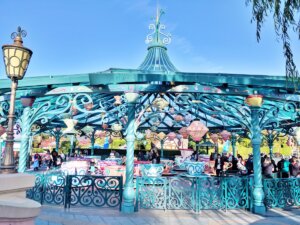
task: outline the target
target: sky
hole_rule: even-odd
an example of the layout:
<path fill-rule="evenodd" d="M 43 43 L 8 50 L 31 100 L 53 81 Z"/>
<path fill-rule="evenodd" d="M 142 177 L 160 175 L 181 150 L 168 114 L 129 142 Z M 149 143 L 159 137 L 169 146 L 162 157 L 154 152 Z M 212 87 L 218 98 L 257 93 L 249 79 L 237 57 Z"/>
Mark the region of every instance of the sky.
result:
<path fill-rule="evenodd" d="M 147 29 L 155 16 L 157 5 L 165 11 L 161 22 L 166 25 L 166 32 L 172 34 L 172 41 L 168 47 L 168 53 L 171 60 L 180 72 L 226 73 L 276 75 L 284 75 L 285 71 L 281 42 L 276 39 L 271 16 L 264 24 L 262 30 L 262 39 L 259 44 L 256 39 L 256 28 L 255 23 L 251 23 L 251 7 L 246 5 L 244 0 L 103 0 L 14 0 L 0 0 L 0 45 L 13 43 L 9 36 L 19 25 L 27 31 L 27 36 L 23 39 L 24 45 L 34 52 L 26 76 L 61 75 L 87 73 L 103 71 L 112 68 L 124 68 L 135 69 L 141 64 L 147 53 L 146 36 L 151 32 Z M 300 49 L 299 42 L 293 37 L 292 46 L 296 63 L 300 64 Z M 4 64 L 0 62 L 0 78 L 5 78 Z"/>

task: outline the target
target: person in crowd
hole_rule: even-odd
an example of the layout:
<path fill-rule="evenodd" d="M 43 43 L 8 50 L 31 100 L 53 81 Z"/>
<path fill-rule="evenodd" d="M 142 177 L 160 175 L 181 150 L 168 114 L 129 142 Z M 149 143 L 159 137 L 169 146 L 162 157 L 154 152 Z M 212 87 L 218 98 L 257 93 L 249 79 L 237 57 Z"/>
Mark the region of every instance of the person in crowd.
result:
<path fill-rule="evenodd" d="M 160 154 L 159 156 L 158 149 L 155 147 L 153 147 L 150 152 L 150 160 L 151 160 L 153 164 L 159 164 L 160 162 Z"/>
<path fill-rule="evenodd" d="M 272 161 L 271 163 L 271 159 L 269 157 L 265 157 L 262 167 L 263 169 L 263 174 L 265 178 L 273 178 L 272 174 L 273 172 L 274 167 Z"/>
<path fill-rule="evenodd" d="M 246 167 L 245 167 L 243 159 L 241 155 L 238 155 L 237 162 L 237 168 L 240 174 L 242 175 L 246 175 L 248 172 Z"/>
<path fill-rule="evenodd" d="M 232 165 L 228 170 L 234 171 L 238 171 L 237 165 L 238 161 L 238 159 L 232 155 L 230 154 L 228 158 L 228 163 L 229 161 Z"/>
<path fill-rule="evenodd" d="M 222 155 L 218 154 L 216 159 L 215 162 L 214 168 L 216 172 L 216 174 L 219 178 L 221 171 L 223 171 L 224 165 L 224 158 L 220 156 Z"/>
<path fill-rule="evenodd" d="M 51 155 L 49 150 L 47 150 L 47 151 L 44 158 L 45 162 L 46 166 L 47 164 L 47 169 L 51 169 L 50 168 L 52 164 L 52 160 Z"/>
<path fill-rule="evenodd" d="M 66 161 L 66 157 L 64 153 L 62 151 L 60 155 L 60 156 L 62 160 L 62 162 Z"/>
<path fill-rule="evenodd" d="M 283 164 L 282 163 L 282 168 L 281 172 L 282 174 L 282 178 L 289 178 L 289 171 L 290 173 L 289 168 L 290 163 L 288 158 L 285 158 Z"/>
<path fill-rule="evenodd" d="M 137 158 L 138 158 L 138 161 L 144 161 L 145 159 L 144 155 L 142 151 L 139 151 Z"/>
<path fill-rule="evenodd" d="M 246 168 L 248 172 L 248 174 L 253 174 L 253 156 L 254 155 L 250 154 L 248 159 L 246 163 Z"/>
<path fill-rule="evenodd" d="M 300 172 L 299 165 L 295 159 L 293 159 L 290 164 L 290 176 L 293 177 L 298 177 L 296 176 L 300 175 Z"/>
<path fill-rule="evenodd" d="M 126 156 L 123 156 L 122 159 L 122 165 L 126 165 Z"/>
<path fill-rule="evenodd" d="M 58 154 L 54 148 L 51 153 L 53 166 L 56 167 L 57 167 Z"/>
<path fill-rule="evenodd" d="M 34 171 L 37 171 L 39 168 L 39 155 L 40 154 L 36 153 L 33 158 L 33 167 Z"/>
<path fill-rule="evenodd" d="M 281 178 L 282 176 L 282 172 L 284 161 L 285 161 L 283 156 L 282 155 L 280 161 L 278 161 L 277 165 L 278 177 Z"/>

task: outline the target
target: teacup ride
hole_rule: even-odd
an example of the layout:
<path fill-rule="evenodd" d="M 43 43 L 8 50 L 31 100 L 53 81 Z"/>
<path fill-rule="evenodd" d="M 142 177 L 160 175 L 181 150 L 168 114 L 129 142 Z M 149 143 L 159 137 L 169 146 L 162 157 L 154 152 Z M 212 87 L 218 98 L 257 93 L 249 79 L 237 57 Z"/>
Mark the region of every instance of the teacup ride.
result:
<path fill-rule="evenodd" d="M 208 175 L 204 173 L 205 167 L 206 167 L 206 163 L 204 162 L 196 162 L 188 161 L 190 162 L 185 162 L 185 166 L 187 170 L 187 173 L 183 174 L 184 176 L 193 177 L 197 177 L 208 176 Z"/>

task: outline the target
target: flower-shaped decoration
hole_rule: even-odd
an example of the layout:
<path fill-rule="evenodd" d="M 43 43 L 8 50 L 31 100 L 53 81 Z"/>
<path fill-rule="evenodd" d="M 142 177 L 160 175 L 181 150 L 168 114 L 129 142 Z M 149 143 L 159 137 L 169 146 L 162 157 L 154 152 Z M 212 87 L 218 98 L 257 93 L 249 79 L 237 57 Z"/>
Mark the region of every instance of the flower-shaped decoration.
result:
<path fill-rule="evenodd" d="M 85 126 L 85 127 L 81 129 L 85 134 L 89 134 L 93 132 L 94 130 L 94 128 L 90 126 L 86 125 L 88 126 Z"/>
<path fill-rule="evenodd" d="M 202 123 L 199 121 L 193 121 L 187 129 L 187 130 L 194 141 L 201 141 L 202 137 L 207 133 L 209 129 Z"/>
<path fill-rule="evenodd" d="M 106 131 L 97 130 L 95 133 L 95 136 L 99 138 L 103 138 L 106 137 Z"/>
<path fill-rule="evenodd" d="M 74 127 L 75 127 L 76 123 L 77 125 L 78 120 L 72 119 L 65 119 L 63 120 L 64 122 L 67 126 L 67 127 L 63 132 L 63 134 L 77 134 L 77 132 Z"/>

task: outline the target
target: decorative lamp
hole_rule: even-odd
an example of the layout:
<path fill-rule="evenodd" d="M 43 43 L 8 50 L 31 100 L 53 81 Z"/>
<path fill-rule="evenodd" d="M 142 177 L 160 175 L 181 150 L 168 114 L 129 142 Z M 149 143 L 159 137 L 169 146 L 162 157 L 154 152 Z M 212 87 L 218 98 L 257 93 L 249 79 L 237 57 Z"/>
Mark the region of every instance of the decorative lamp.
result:
<path fill-rule="evenodd" d="M 213 133 L 215 134 L 211 134 L 210 137 L 214 144 L 215 143 L 216 144 L 218 142 L 219 136 L 220 135 Z"/>
<path fill-rule="evenodd" d="M 4 58 L 5 67 L 7 76 L 11 79 L 15 79 L 19 80 L 23 79 L 29 64 L 32 55 L 32 51 L 29 49 L 24 47 L 22 37 L 24 37 L 27 35 L 26 31 L 22 30 L 21 27 L 18 27 L 17 32 L 15 32 L 10 36 L 14 39 L 14 43 L 11 45 L 3 45 L 2 47 Z"/>
<path fill-rule="evenodd" d="M 117 95 L 118 96 L 114 96 L 115 101 L 114 104 L 115 105 L 121 105 L 122 104 L 121 100 L 121 96 Z"/>
<path fill-rule="evenodd" d="M 261 95 L 253 94 L 255 95 L 250 95 L 247 97 L 245 102 L 247 102 L 245 103 L 252 107 L 261 107 L 263 103 L 263 96 Z"/>
<path fill-rule="evenodd" d="M 220 134 L 223 140 L 225 141 L 229 140 L 230 136 L 231 138 L 231 133 L 225 130 L 223 130 Z"/>
<path fill-rule="evenodd" d="M 203 124 L 199 121 L 194 121 L 189 125 L 191 126 L 187 127 L 187 130 L 194 141 L 201 141 L 202 137 L 207 133 L 209 129 Z"/>
<path fill-rule="evenodd" d="M 2 126 L 0 124 L 0 136 L 2 136 L 6 131 L 6 129 Z"/>
<path fill-rule="evenodd" d="M 22 96 L 21 98 L 21 102 L 23 107 L 32 107 L 32 105 L 33 105 L 36 98 L 32 96 Z"/>
<path fill-rule="evenodd" d="M 91 126 L 88 125 L 84 127 L 81 129 L 85 134 L 91 134 L 94 130 L 95 129 Z"/>
<path fill-rule="evenodd" d="M 187 127 L 182 127 L 179 131 L 179 132 L 185 140 L 187 137 L 188 139 L 189 133 L 187 130 Z"/>
<path fill-rule="evenodd" d="M 65 119 L 63 120 L 64 122 L 67 126 L 67 127 L 63 132 L 63 134 L 73 135 L 78 133 L 77 132 L 74 128 L 78 121 L 79 120 L 71 119 Z"/>
<path fill-rule="evenodd" d="M 172 132 L 170 132 L 167 136 L 170 141 L 172 141 L 177 137 L 176 133 Z"/>
<path fill-rule="evenodd" d="M 169 104 L 164 98 L 158 97 L 152 102 L 152 105 L 159 110 L 162 110 L 166 108 Z"/>
<path fill-rule="evenodd" d="M 161 132 L 156 136 L 160 139 L 158 140 L 164 140 L 164 139 L 166 136 L 167 135 L 163 132 Z"/>

